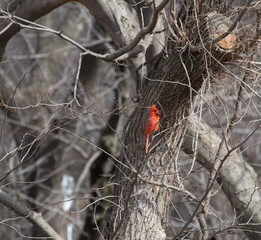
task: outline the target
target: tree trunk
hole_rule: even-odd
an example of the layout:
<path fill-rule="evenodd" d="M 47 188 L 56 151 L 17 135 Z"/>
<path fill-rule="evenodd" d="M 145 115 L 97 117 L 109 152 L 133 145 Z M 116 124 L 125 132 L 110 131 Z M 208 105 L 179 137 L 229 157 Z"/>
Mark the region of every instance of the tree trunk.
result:
<path fill-rule="evenodd" d="M 220 65 L 217 62 L 223 63 L 231 58 L 231 54 L 224 51 L 220 52 L 216 48 L 208 49 L 215 59 L 210 61 L 211 56 L 205 58 L 201 51 L 192 52 L 189 47 L 184 46 L 182 50 L 178 50 L 178 43 L 170 42 L 167 55 L 160 57 L 154 71 L 146 81 L 143 86 L 142 98 L 132 116 L 126 127 L 124 144 L 125 144 L 116 175 L 118 184 L 115 191 L 115 204 L 108 210 L 105 229 L 106 233 L 106 239 L 166 239 L 165 229 L 167 220 L 170 198 L 170 194 L 168 190 L 164 188 L 150 184 L 149 181 L 154 181 L 169 184 L 175 184 L 175 171 L 173 158 L 177 156 L 186 125 L 187 118 L 193 98 L 201 86 L 205 75 L 207 71 L 216 71 Z M 187 25 L 183 26 L 186 30 L 186 34 L 193 42 L 194 46 L 200 46 L 202 38 L 205 41 L 211 39 L 207 26 L 208 20 L 207 21 L 208 12 L 213 3 L 215 3 L 215 8 L 223 7 L 219 1 L 210 1 L 208 6 L 202 7 L 201 18 L 195 16 L 193 3 L 190 5 L 186 13 L 184 8 L 180 15 L 184 18 Z M 145 155 L 145 138 L 143 131 L 148 114 L 146 107 L 150 107 L 154 103 L 161 113 L 160 127 L 160 131 L 151 142 L 149 154 Z M 198 19 L 200 28 L 201 36 L 198 36 L 198 30 L 192 19 Z M 148 183 L 139 179 L 138 175 L 148 180 Z M 132 166 L 135 170 L 131 172 Z"/>

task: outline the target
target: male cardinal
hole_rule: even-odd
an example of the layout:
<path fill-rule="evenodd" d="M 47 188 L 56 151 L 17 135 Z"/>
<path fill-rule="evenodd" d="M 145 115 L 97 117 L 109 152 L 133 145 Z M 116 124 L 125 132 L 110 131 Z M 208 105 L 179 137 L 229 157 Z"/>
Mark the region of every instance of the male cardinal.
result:
<path fill-rule="evenodd" d="M 159 112 L 157 108 L 156 108 L 154 104 L 153 104 L 150 111 L 150 116 L 147 121 L 144 131 L 144 132 L 146 135 L 146 154 L 148 151 L 148 145 L 149 135 L 155 131 L 157 131 L 159 126 Z"/>

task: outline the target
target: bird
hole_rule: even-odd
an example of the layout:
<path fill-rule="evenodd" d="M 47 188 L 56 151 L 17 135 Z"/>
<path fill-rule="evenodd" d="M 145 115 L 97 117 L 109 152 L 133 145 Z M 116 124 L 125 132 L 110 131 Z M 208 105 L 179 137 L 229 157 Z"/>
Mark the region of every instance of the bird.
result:
<path fill-rule="evenodd" d="M 150 110 L 150 115 L 147 121 L 146 125 L 144 129 L 144 132 L 146 136 L 146 154 L 148 151 L 148 142 L 150 134 L 158 130 L 159 126 L 159 121 L 160 117 L 159 116 L 159 112 L 157 108 L 156 108 L 154 104 L 153 104 Z"/>

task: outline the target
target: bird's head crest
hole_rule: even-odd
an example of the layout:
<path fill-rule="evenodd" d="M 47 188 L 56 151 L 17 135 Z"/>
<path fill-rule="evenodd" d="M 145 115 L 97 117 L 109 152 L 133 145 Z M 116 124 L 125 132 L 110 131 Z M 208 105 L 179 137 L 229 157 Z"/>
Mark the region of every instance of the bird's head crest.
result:
<path fill-rule="evenodd" d="M 150 113 L 152 113 L 156 115 L 157 116 L 159 116 L 159 112 L 157 108 L 156 108 L 154 104 L 153 104 L 151 108 Z"/>

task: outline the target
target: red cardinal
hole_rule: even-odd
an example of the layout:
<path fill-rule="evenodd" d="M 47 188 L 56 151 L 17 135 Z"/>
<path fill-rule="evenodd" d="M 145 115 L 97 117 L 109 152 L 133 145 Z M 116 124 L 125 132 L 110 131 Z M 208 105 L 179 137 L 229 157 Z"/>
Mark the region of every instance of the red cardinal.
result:
<path fill-rule="evenodd" d="M 157 131 L 159 126 L 159 112 L 157 108 L 156 108 L 154 104 L 153 104 L 150 111 L 150 115 L 149 119 L 148 119 L 145 127 L 144 132 L 146 135 L 146 154 L 148 151 L 148 145 L 149 135 L 155 131 Z"/>

